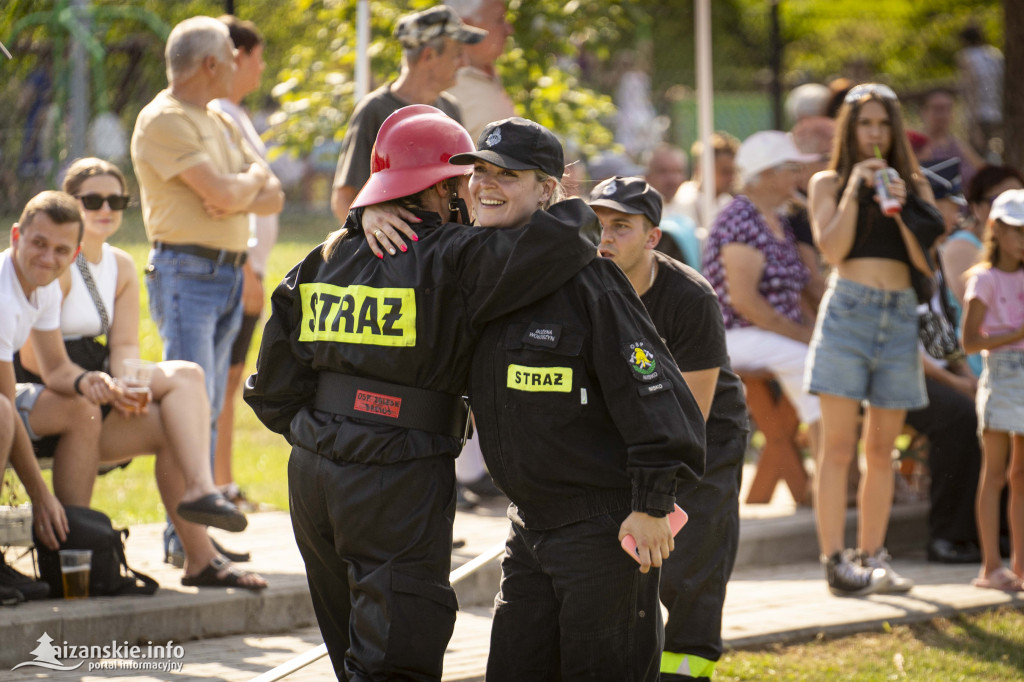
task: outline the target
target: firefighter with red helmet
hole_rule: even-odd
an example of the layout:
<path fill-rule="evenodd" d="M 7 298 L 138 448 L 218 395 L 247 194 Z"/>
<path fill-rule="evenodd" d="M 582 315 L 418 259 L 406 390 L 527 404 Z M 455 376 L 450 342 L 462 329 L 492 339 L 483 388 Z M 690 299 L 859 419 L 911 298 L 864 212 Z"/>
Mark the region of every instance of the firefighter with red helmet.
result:
<path fill-rule="evenodd" d="M 464 399 L 472 350 L 484 324 L 555 290 L 596 257 L 594 247 L 579 236 L 580 227 L 595 217 L 581 200 L 569 200 L 518 229 L 467 229 L 448 221 L 464 212 L 465 167 L 448 164 L 450 156 L 475 150 L 467 131 L 435 108 L 418 104 L 395 111 L 382 125 L 374 146 L 371 177 L 356 198 L 344 227 L 297 264 L 274 291 L 255 373 L 247 381 L 244 398 L 268 428 L 284 435 L 292 446 L 288 469 L 290 506 L 295 536 L 305 563 L 316 616 L 338 678 L 440 680 L 444 652 L 453 630 L 458 601 L 448 579 L 455 504 L 454 460 L 461 448 L 468 412 Z M 418 240 L 408 251 L 387 259 L 377 259 L 363 239 L 360 207 L 392 201 L 416 215 Z"/>

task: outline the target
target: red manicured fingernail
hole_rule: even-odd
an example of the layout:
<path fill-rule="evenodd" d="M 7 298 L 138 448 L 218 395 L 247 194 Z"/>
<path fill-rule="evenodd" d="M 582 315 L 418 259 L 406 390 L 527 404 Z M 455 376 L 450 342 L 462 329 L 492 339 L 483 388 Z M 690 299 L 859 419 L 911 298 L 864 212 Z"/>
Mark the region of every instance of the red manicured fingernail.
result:
<path fill-rule="evenodd" d="M 410 238 L 414 241 L 418 241 L 418 236 L 416 235 L 414 235 Z"/>
<path fill-rule="evenodd" d="M 379 259 L 383 259 L 384 257 L 382 253 L 378 253 L 376 254 Z"/>
<path fill-rule="evenodd" d="M 407 246 L 403 244 L 399 247 L 403 253 L 407 251 Z"/>

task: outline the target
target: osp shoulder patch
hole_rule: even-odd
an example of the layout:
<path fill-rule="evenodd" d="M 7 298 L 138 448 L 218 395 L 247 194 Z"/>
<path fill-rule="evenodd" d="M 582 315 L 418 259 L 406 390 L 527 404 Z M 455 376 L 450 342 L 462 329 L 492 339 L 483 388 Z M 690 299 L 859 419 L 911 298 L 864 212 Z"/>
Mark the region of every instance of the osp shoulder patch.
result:
<path fill-rule="evenodd" d="M 360 285 L 341 286 L 325 283 L 304 283 L 299 286 L 302 303 L 302 320 L 299 342 L 313 342 L 322 341 L 384 346 L 412 347 L 416 345 L 416 305 L 415 290 L 411 288 L 379 288 Z"/>
<path fill-rule="evenodd" d="M 646 340 L 641 339 L 627 344 L 623 349 L 623 354 L 630 368 L 632 376 L 639 381 L 645 382 L 652 382 L 657 380 L 661 374 L 657 359 L 649 344 Z"/>

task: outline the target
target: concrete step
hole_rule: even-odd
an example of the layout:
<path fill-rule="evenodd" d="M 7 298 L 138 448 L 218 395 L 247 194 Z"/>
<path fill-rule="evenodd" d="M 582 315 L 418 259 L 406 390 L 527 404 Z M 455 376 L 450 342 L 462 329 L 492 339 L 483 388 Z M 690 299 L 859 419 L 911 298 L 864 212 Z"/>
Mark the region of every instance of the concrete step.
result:
<path fill-rule="evenodd" d="M 180 586 L 181 571 L 162 562 L 162 524 L 134 526 L 126 546 L 129 565 L 156 578 L 162 588 L 151 597 L 93 598 L 81 601 L 44 600 L 0 609 L 0 670 L 27 660 L 44 631 L 55 641 L 79 646 L 117 642 L 182 642 L 231 636 L 299 632 L 316 625 L 302 563 L 286 512 L 252 513 L 248 529 L 239 535 L 212 531 L 226 548 L 251 550 L 254 561 L 244 567 L 266 576 L 271 587 L 260 593 L 229 589 L 191 588 Z M 805 561 L 816 562 L 817 550 L 812 510 L 797 506 L 781 487 L 769 505 L 743 505 L 737 571 Z M 496 502 L 456 515 L 455 537 L 467 543 L 453 553 L 453 569 L 502 542 L 509 531 L 503 502 Z M 890 526 L 889 549 L 897 557 L 908 549 L 920 549 L 925 542 L 927 503 L 896 505 Z M 455 587 L 464 614 L 486 614 L 498 589 L 501 568 L 494 560 Z M 14 565 L 24 573 L 32 573 L 31 556 L 21 556 Z M 850 511 L 847 528 L 852 534 L 856 515 Z M 7 557 L 16 556 L 17 548 L 10 549 Z"/>

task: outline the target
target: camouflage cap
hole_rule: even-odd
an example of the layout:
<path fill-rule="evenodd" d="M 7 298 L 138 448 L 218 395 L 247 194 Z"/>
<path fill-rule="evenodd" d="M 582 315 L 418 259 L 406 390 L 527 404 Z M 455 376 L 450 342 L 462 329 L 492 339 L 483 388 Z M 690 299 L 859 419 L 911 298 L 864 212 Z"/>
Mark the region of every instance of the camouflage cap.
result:
<path fill-rule="evenodd" d="M 479 43 L 487 35 L 487 31 L 466 25 L 450 7 L 439 6 L 424 11 L 406 15 L 399 20 L 393 35 L 405 49 L 415 49 L 438 37 L 448 37 L 458 42 L 469 44 Z"/>

